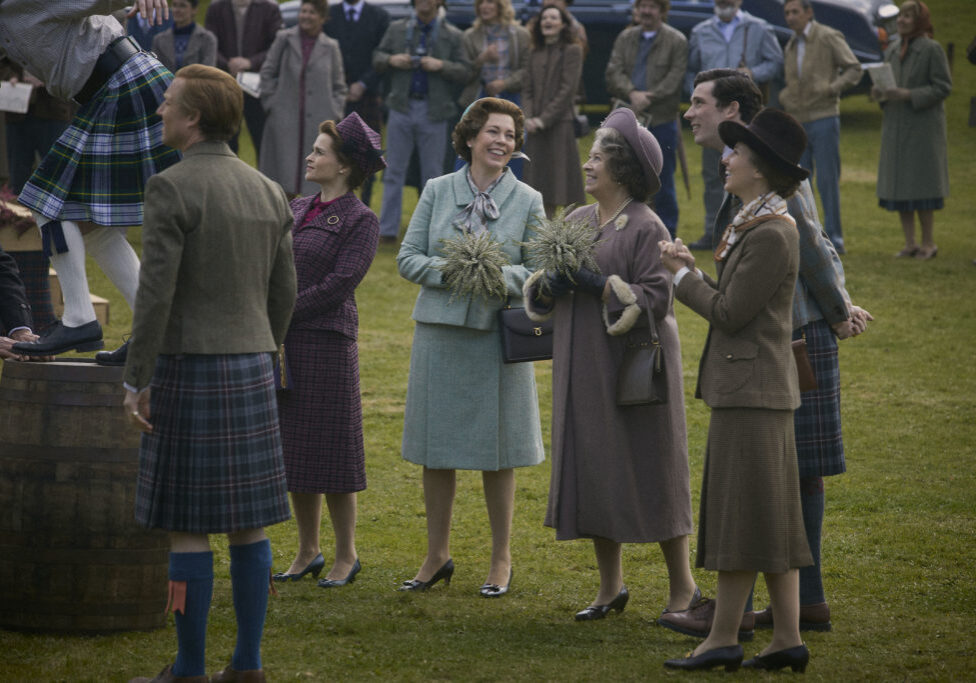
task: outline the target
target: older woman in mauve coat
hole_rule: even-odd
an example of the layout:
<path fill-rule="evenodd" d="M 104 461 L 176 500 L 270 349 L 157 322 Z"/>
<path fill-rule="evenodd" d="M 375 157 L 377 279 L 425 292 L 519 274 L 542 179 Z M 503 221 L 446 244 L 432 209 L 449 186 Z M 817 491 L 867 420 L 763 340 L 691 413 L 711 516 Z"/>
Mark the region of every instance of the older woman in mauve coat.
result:
<path fill-rule="evenodd" d="M 594 601 L 575 616 L 580 621 L 604 618 L 610 610 L 623 611 L 630 595 L 622 580 L 621 543 L 659 542 L 667 565 L 670 584 L 667 609 L 684 611 L 701 599 L 690 571 L 688 545 L 692 521 L 680 344 L 671 298 L 671 276 L 661 263 L 658 242 L 670 237 L 659 217 L 643 202 L 660 187 L 661 149 L 651 132 L 639 126 L 631 109 L 613 111 L 600 128 L 584 168 L 587 190 L 597 201 L 570 214 L 591 224 L 598 244 L 594 256 L 602 274 L 581 270 L 570 281 L 538 271 L 524 286 L 526 308 L 532 318 L 545 318 L 551 309 L 554 318 L 552 444 L 552 472 L 546 525 L 556 528 L 557 539 L 592 538 L 599 568 L 601 585 Z M 617 406 L 618 371 L 627 341 L 644 342 L 650 338 L 648 316 L 652 315 L 665 353 L 667 404 Z M 550 279 L 548 291 L 540 281 Z"/>
<path fill-rule="evenodd" d="M 898 211 L 906 245 L 895 256 L 926 260 L 936 256 L 938 249 L 934 242 L 934 211 L 944 207 L 944 198 L 949 192 L 946 121 L 944 101 L 951 92 L 952 81 L 945 52 L 931 37 L 933 31 L 928 8 L 920 0 L 909 0 L 902 4 L 898 20 L 898 37 L 885 51 L 885 61 L 891 65 L 896 87 L 883 92 L 874 87 L 872 94 L 882 100 L 883 120 L 877 191 L 880 206 L 890 211 Z M 916 244 L 915 219 L 917 212 L 921 231 L 921 245 Z"/>
<path fill-rule="evenodd" d="M 343 117 L 345 96 L 347 91 L 341 54 L 338 42 L 322 33 L 322 28 L 328 17 L 327 0 L 306 0 L 301 3 L 297 26 L 279 31 L 261 68 L 261 100 L 267 115 L 259 157 L 259 170 L 282 185 L 290 195 L 310 195 L 318 191 L 318 186 L 304 179 L 305 157 L 318 135 L 318 124 L 324 120 L 339 120 Z"/>

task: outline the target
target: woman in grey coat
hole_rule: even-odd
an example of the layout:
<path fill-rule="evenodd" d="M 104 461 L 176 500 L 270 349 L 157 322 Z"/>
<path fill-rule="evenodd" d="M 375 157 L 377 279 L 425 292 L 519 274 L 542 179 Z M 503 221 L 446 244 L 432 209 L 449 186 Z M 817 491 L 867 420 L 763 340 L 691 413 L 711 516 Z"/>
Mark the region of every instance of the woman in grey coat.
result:
<path fill-rule="evenodd" d="M 305 156 L 317 137 L 319 123 L 324 120 L 342 120 L 347 89 L 339 43 L 323 33 L 322 28 L 328 17 L 327 0 L 302 0 L 297 26 L 279 31 L 261 68 L 261 101 L 268 116 L 264 129 L 259 157 L 259 171 L 279 182 L 290 195 L 310 195 L 319 190 L 318 186 L 304 179 Z"/>
<path fill-rule="evenodd" d="M 422 466 L 428 537 L 426 558 L 414 578 L 403 583 L 398 590 L 424 591 L 442 579 L 448 584 L 455 570 L 448 544 L 458 469 L 481 471 L 492 537 L 492 552 L 488 576 L 479 593 L 489 599 L 506 594 L 513 575 L 509 544 L 514 504 L 514 468 L 538 464 L 544 459 L 535 380 L 532 363 L 503 364 L 496 314 L 505 301 L 454 295 L 442 281 L 443 241 L 465 233 L 488 233 L 501 247 L 511 264 L 502 269 L 508 296 L 518 297 L 530 272 L 525 265 L 525 243 L 543 209 L 541 194 L 514 178 L 506 164 L 523 143 L 523 112 L 507 99 L 483 98 L 470 105 L 453 132 L 454 148 L 467 163 L 460 170 L 427 182 L 396 257 L 400 275 L 421 287 L 412 315 L 416 323 L 412 349 L 405 411 L 402 453 L 404 459 Z"/>
<path fill-rule="evenodd" d="M 548 276 L 551 287 L 543 286 L 544 271 L 535 272 L 525 287 L 525 306 L 535 320 L 554 315 L 552 469 L 546 525 L 556 528 L 557 539 L 592 538 L 600 575 L 600 589 L 591 604 L 576 614 L 577 621 L 603 619 L 610 610 L 622 611 L 630 596 L 622 578 L 621 543 L 659 542 L 668 570 L 670 585 L 667 609 L 686 610 L 701 599 L 689 568 L 688 539 L 692 526 L 680 345 L 671 299 L 671 278 L 660 259 L 659 241 L 670 237 L 657 215 L 643 202 L 660 188 L 661 148 L 652 134 L 638 125 L 633 110 L 622 108 L 611 112 L 599 130 L 584 168 L 586 189 L 598 202 L 574 211 L 570 218 L 586 220 L 598 244 L 594 256 L 602 274 L 584 270 L 569 279 Z M 667 404 L 618 406 L 616 400 L 618 372 L 627 342 L 640 343 L 649 339 L 648 316 L 652 315 L 665 353 Z"/>
<path fill-rule="evenodd" d="M 928 9 L 921 0 L 909 0 L 902 4 L 897 20 L 898 36 L 885 52 L 885 61 L 891 65 L 896 87 L 882 91 L 875 87 L 871 92 L 881 103 L 883 114 L 881 150 L 877 186 L 880 207 L 898 212 L 906 245 L 895 256 L 926 260 L 936 256 L 938 249 L 934 242 L 934 211 L 944 207 L 944 198 L 949 192 L 946 121 L 944 101 L 951 91 L 952 81 L 946 57 L 940 45 L 931 38 L 933 30 Z M 921 246 L 915 240 L 915 213 L 921 228 Z"/>

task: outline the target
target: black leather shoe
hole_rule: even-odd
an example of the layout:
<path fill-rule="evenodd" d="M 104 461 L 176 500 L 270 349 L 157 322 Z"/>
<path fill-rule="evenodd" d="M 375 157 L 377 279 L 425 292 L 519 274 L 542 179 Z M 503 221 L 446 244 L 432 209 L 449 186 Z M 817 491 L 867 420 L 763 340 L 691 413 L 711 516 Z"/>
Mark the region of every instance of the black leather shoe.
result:
<path fill-rule="evenodd" d="M 623 611 L 629 599 L 629 593 L 625 585 L 615 598 L 609 603 L 602 605 L 590 606 L 576 613 L 575 618 L 576 621 L 583 621 L 603 619 L 612 610 L 616 610 L 619 614 Z"/>
<path fill-rule="evenodd" d="M 109 366 L 121 366 L 125 365 L 127 357 L 127 352 L 129 343 L 127 339 L 120 347 L 112 351 L 101 351 L 95 354 L 95 360 L 97 364 Z"/>
<path fill-rule="evenodd" d="M 281 573 L 274 574 L 272 578 L 276 581 L 296 581 L 302 578 L 307 574 L 311 573 L 313 577 L 317 577 L 323 569 L 325 562 L 323 555 L 320 553 L 300 572 L 295 574 Z"/>
<path fill-rule="evenodd" d="M 508 582 L 506 585 L 502 586 L 495 584 L 486 583 L 482 585 L 479 592 L 482 597 L 489 598 L 497 598 L 502 596 L 508 592 L 512 581 L 513 571 L 510 567 Z"/>
<path fill-rule="evenodd" d="M 317 586 L 323 588 L 340 587 L 348 584 L 354 582 L 356 576 L 361 570 L 361 565 L 359 559 L 357 558 L 353 566 L 345 578 L 341 579 L 333 579 L 325 578 L 318 580 Z"/>
<path fill-rule="evenodd" d="M 666 608 L 662 611 L 661 616 L 666 614 L 690 611 L 699 605 L 703 598 L 699 587 L 697 585 L 696 587 L 691 600 L 686 608 L 682 610 L 671 610 Z"/>
<path fill-rule="evenodd" d="M 686 670 L 705 670 L 724 665 L 726 672 L 733 672 L 739 669 L 744 655 L 742 645 L 737 645 L 715 648 L 696 656 L 689 654 L 686 658 L 666 660 L 664 666 L 670 668 Z"/>
<path fill-rule="evenodd" d="M 790 666 L 793 672 L 803 673 L 809 661 L 810 655 L 809 651 L 805 644 L 764 655 L 758 655 L 742 663 L 743 668 L 767 670 L 778 670 Z"/>
<path fill-rule="evenodd" d="M 13 352 L 29 355 L 40 355 L 49 356 L 74 351 L 82 352 L 93 351 L 103 348 L 102 331 L 99 321 L 95 320 L 77 327 L 66 327 L 60 320 L 53 324 L 36 342 L 18 342 L 12 345 Z"/>
<path fill-rule="evenodd" d="M 396 589 L 399 591 L 417 591 L 421 592 L 426 591 L 443 578 L 445 585 L 449 585 L 454 571 L 454 564 L 452 559 L 448 559 L 446 563 L 427 581 L 422 581 L 415 579 L 403 582 L 401 586 Z"/>

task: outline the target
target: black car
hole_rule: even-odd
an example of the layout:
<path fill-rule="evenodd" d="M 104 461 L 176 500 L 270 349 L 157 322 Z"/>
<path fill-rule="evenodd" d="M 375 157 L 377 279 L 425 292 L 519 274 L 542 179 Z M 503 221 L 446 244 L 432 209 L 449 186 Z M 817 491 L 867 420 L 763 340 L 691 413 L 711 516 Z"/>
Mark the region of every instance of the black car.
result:
<path fill-rule="evenodd" d="M 605 85 L 605 70 L 616 36 L 631 23 L 632 3 L 625 0 L 576 0 L 569 7 L 570 11 L 586 28 L 589 44 L 589 53 L 584 63 L 583 79 L 586 91 L 586 110 L 594 112 L 605 111 L 609 100 Z M 890 0 L 813 0 L 815 18 L 819 22 L 842 31 L 855 56 L 863 63 L 882 61 L 882 41 L 889 32 L 894 33 L 892 22 L 898 10 Z M 713 15 L 714 0 L 672 0 L 667 23 L 688 35 L 692 27 Z M 781 44 L 785 44 L 792 32 L 785 24 L 782 0 L 743 0 L 742 9 L 769 22 L 774 27 Z M 461 29 L 469 28 L 474 18 L 474 0 L 446 0 L 447 18 Z M 517 19 L 524 23 L 538 12 L 545 0 L 512 0 Z M 385 7 L 394 19 L 410 15 L 409 0 L 367 0 Z M 286 25 L 293 25 L 297 20 L 300 0 L 290 0 L 280 5 Z"/>

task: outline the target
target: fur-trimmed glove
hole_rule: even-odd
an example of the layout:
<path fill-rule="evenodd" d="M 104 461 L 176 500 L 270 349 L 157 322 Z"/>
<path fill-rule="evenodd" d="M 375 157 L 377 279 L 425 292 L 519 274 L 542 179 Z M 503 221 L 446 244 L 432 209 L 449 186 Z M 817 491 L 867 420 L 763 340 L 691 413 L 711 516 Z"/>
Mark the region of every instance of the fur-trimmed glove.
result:
<path fill-rule="evenodd" d="M 607 277 L 582 266 L 575 274 L 573 279 L 576 283 L 576 288 L 581 291 L 591 293 L 597 296 L 602 296 L 607 281 Z"/>
<path fill-rule="evenodd" d="M 545 275 L 548 295 L 554 298 L 559 298 L 573 291 L 574 285 L 572 281 L 565 275 L 559 272 L 547 271 Z"/>

